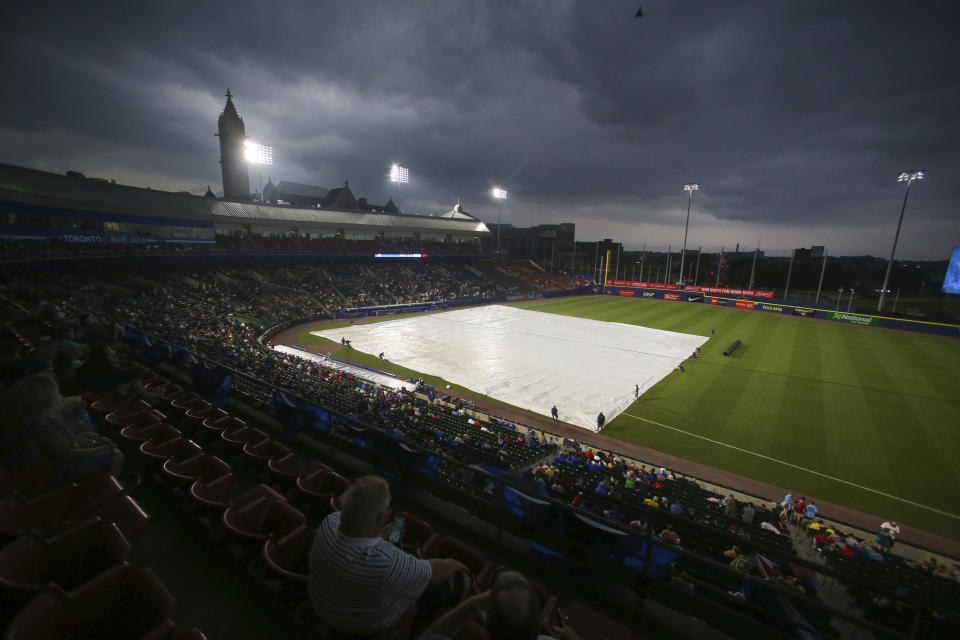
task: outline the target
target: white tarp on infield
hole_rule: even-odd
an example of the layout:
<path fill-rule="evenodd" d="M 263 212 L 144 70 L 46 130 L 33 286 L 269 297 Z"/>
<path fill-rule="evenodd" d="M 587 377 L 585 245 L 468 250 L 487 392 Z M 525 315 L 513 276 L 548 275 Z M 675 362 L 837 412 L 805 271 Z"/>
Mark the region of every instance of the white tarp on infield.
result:
<path fill-rule="evenodd" d="M 448 381 L 530 411 L 549 416 L 552 405 L 557 404 L 561 420 L 596 432 L 598 412 L 603 411 L 608 423 L 634 401 L 634 385 L 639 385 L 641 394 L 670 373 L 708 338 L 625 324 L 599 321 L 494 305 L 321 331 L 311 333 L 339 342 L 344 337 L 358 350 L 372 354 L 384 353 L 388 360 L 414 370 L 444 378 Z"/>

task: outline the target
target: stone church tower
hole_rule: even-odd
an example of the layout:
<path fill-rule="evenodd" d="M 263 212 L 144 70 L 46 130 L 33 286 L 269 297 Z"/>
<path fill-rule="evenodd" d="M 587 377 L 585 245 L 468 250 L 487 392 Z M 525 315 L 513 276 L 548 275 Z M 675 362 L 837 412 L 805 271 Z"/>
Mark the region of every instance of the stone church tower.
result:
<path fill-rule="evenodd" d="M 232 95 L 228 89 L 226 96 L 227 100 L 223 111 L 218 119 L 218 136 L 220 140 L 220 148 L 224 195 L 224 199 L 241 200 L 250 200 L 250 192 L 248 168 L 244 153 L 245 127 L 243 120 L 238 114 L 232 100 Z"/>

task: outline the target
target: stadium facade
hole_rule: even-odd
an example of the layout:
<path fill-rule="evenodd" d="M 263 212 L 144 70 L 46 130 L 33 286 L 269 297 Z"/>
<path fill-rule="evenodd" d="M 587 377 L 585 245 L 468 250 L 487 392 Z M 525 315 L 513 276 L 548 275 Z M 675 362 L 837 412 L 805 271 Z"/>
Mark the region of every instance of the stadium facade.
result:
<path fill-rule="evenodd" d="M 447 245 L 480 245 L 481 239 L 491 233 L 485 224 L 463 210 L 459 203 L 443 216 L 403 215 L 391 201 L 382 206 L 370 205 L 365 198 L 355 198 L 346 181 L 343 187 L 329 190 L 282 182 L 283 192 L 269 182 L 273 202 L 255 202 L 250 198 L 248 168 L 242 153 L 246 130 L 228 91 L 226 105 L 218 123 L 225 197 L 217 199 L 210 188 L 204 196 L 121 185 L 102 178 L 90 178 L 74 170 L 63 175 L 0 163 L 0 239 L 75 244 L 155 245 L 160 244 L 214 244 L 220 236 L 286 238 L 432 242 Z M 297 204 L 278 204 L 285 195 L 296 191 L 300 198 Z M 309 195 L 321 198 L 313 203 L 305 198 Z"/>

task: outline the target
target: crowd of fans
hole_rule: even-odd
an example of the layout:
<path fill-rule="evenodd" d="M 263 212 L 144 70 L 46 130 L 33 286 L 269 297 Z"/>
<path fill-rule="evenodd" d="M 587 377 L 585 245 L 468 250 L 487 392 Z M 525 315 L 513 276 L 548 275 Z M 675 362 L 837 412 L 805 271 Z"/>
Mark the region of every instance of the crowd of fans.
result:
<path fill-rule="evenodd" d="M 505 271 L 457 264 L 326 264 L 253 265 L 242 268 L 187 267 L 158 273 L 149 272 L 17 275 L 5 280 L 7 322 L 0 330 L 0 373 L 4 386 L 3 404 L 9 411 L 2 435 L 2 461 L 15 470 L 43 462 L 51 463 L 51 487 L 102 469 L 121 473 L 123 457 L 109 441 L 86 430 L 75 400 L 63 400 L 84 390 L 109 390 L 150 401 L 152 395 L 118 364 L 111 346 L 129 324 L 250 376 L 290 390 L 310 402 L 345 413 L 439 454 L 470 464 L 488 465 L 515 473 L 537 494 L 552 496 L 598 518 L 646 532 L 652 509 L 678 516 L 677 522 L 654 532 L 658 539 L 810 594 L 817 594 L 818 582 L 798 566 L 773 569 L 744 549 L 758 544 L 792 554 L 799 531 L 828 565 L 868 571 L 886 564 L 885 579 L 900 579 L 901 600 L 851 588 L 858 605 L 870 614 L 900 616 L 902 603 L 919 596 L 957 594 L 960 566 L 936 561 L 910 562 L 891 552 L 901 528 L 894 522 L 883 523 L 874 539 L 864 539 L 824 522 L 815 504 L 788 494 L 780 505 L 714 491 L 671 471 L 500 421 L 478 422 L 463 407 L 412 393 L 430 391 L 412 381 L 409 390 L 387 390 L 302 358 L 273 351 L 259 339 L 265 327 L 303 316 L 331 317 L 344 308 L 502 295 L 521 290 L 525 267 Z M 682 559 L 671 564 L 670 582 L 687 590 L 710 578 Z M 32 327 L 39 337 L 26 354 L 16 323 Z M 734 599 L 744 597 L 737 582 L 722 578 L 717 587 Z M 739 545 L 727 545 L 728 538 L 704 534 L 704 528 L 736 535 Z M 953 612 L 944 612 L 944 621 L 953 622 Z M 938 590 L 937 580 L 952 587 Z"/>

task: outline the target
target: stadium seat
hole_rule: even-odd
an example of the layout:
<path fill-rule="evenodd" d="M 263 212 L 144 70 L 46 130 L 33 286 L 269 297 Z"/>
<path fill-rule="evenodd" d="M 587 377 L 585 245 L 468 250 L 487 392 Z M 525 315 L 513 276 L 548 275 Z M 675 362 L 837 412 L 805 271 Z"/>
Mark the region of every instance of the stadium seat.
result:
<path fill-rule="evenodd" d="M 227 531 L 238 537 L 253 541 L 262 541 L 271 537 L 282 538 L 305 523 L 305 516 L 278 495 L 274 497 L 261 496 L 243 505 L 235 504 L 227 507 L 222 516 L 222 522 Z"/>
<path fill-rule="evenodd" d="M 265 440 L 269 439 L 269 436 L 261 430 L 249 426 L 229 432 L 225 431 L 220 433 L 221 440 L 226 449 L 235 456 L 239 455 L 245 445 L 250 444 L 256 444 Z"/>
<path fill-rule="evenodd" d="M 231 467 L 216 456 L 200 454 L 188 459 L 180 461 L 173 458 L 167 459 L 162 466 L 162 471 L 165 476 L 176 482 L 192 483 L 199 481 L 203 483 L 209 483 L 232 472 Z"/>
<path fill-rule="evenodd" d="M 268 438 L 257 443 L 247 442 L 242 449 L 245 459 L 256 467 L 262 467 L 266 465 L 269 460 L 283 458 L 290 455 L 292 453 L 289 448 L 274 440 Z"/>
<path fill-rule="evenodd" d="M 421 558 L 428 559 L 433 557 L 434 548 L 439 539 L 438 535 L 429 524 L 404 511 L 397 515 L 405 519 L 404 529 L 400 542 L 400 547 L 405 551 Z"/>
<path fill-rule="evenodd" d="M 20 610 L 8 626 L 5 640 L 46 640 L 111 638 L 111 640 L 129 640 L 170 638 L 175 628 L 171 619 L 175 606 L 175 600 L 151 570 L 131 567 L 128 563 L 121 563 L 68 592 L 54 584 L 48 586 Z"/>
<path fill-rule="evenodd" d="M 214 421 L 221 419 L 227 416 L 227 412 L 206 402 L 206 406 L 194 407 L 188 409 L 184 415 L 188 423 L 192 426 L 199 427 L 205 420 L 210 419 Z"/>
<path fill-rule="evenodd" d="M 309 565 L 309 557 L 316 531 L 302 525 L 280 538 L 269 538 L 264 543 L 262 552 L 264 561 L 270 571 L 280 576 L 286 581 L 306 585 Z"/>
<path fill-rule="evenodd" d="M 128 412 L 119 412 L 115 411 L 108 414 L 105 419 L 108 425 L 118 432 L 129 426 L 134 427 L 148 427 L 165 421 L 166 416 L 158 410 L 152 409 L 148 406 L 144 410 L 143 408 Z"/>
<path fill-rule="evenodd" d="M 34 531 L 30 531 L 5 547 L 0 552 L 0 588 L 26 592 L 39 592 L 45 584 L 52 582 L 67 590 L 71 589 L 128 558 L 131 548 L 127 540 L 114 523 L 105 522 L 96 516 L 85 520 L 49 538 L 44 538 Z"/>
<path fill-rule="evenodd" d="M 202 454 L 203 450 L 197 444 L 186 438 L 175 438 L 159 444 L 149 440 L 141 444 L 140 451 L 146 459 L 153 460 L 157 465 L 161 465 L 165 460 L 172 459 L 181 462 Z"/>
<path fill-rule="evenodd" d="M 634 636 L 626 626 L 597 611 L 580 600 L 572 600 L 563 609 L 566 625 L 575 630 L 582 640 L 631 640 Z"/>
<path fill-rule="evenodd" d="M 489 585 L 490 574 L 492 567 L 483 554 L 473 547 L 453 537 L 448 536 L 440 539 L 437 543 L 433 554 L 435 558 L 452 558 L 458 560 L 467 567 L 470 572 L 473 591 L 479 593 L 487 589 Z"/>
<path fill-rule="evenodd" d="M 301 474 L 297 479 L 294 492 L 295 499 L 304 506 L 305 511 L 314 518 L 322 518 L 333 511 L 332 498 L 339 497 L 349 486 L 350 482 L 335 472 L 316 471 L 308 476 Z"/>
<path fill-rule="evenodd" d="M 192 392 L 186 392 L 170 402 L 171 409 L 178 411 L 183 414 L 192 409 L 201 409 L 211 406 L 197 394 Z"/>
<path fill-rule="evenodd" d="M 145 442 L 149 441 L 159 445 L 182 436 L 181 431 L 166 423 L 157 423 L 139 426 L 129 425 L 121 430 L 120 435 L 120 443 L 132 447 L 138 448 Z"/>
<path fill-rule="evenodd" d="M 102 472 L 86 478 L 78 483 L 65 486 L 41 495 L 33 500 L 26 500 L 20 496 L 13 494 L 0 499 L 0 534 L 11 536 L 18 536 L 32 530 L 48 535 L 92 512 L 105 503 L 121 495 L 123 489 L 115 477 Z"/>
<path fill-rule="evenodd" d="M 239 494 L 239 482 L 234 474 L 229 473 L 218 478 L 208 481 L 196 480 L 189 489 L 189 494 L 194 503 L 209 510 L 222 511 L 227 508 L 235 496 Z"/>

